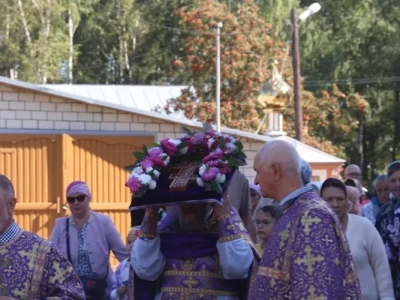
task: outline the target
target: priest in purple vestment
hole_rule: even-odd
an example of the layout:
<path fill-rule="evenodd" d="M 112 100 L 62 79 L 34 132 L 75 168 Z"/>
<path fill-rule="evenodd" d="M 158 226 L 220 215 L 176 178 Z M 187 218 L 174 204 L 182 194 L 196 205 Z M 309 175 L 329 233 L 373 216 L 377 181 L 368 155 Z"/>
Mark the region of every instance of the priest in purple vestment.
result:
<path fill-rule="evenodd" d="M 283 140 L 277 140 L 266 143 L 257 153 L 254 160 L 254 168 L 256 172 L 255 183 L 260 185 L 263 197 L 271 198 L 278 202 L 280 214 L 276 222 L 274 231 L 267 243 L 264 252 L 251 293 L 251 300 L 269 300 L 286 299 L 299 300 L 303 299 L 312 300 L 334 300 L 345 299 L 350 300 L 361 299 L 360 287 L 347 240 L 339 221 L 335 215 L 322 199 L 315 193 L 310 185 L 303 186 L 301 175 L 301 159 L 293 146 Z"/>
<path fill-rule="evenodd" d="M 254 276 L 257 269 L 258 259 L 254 246 L 235 209 L 230 207 L 227 195 L 223 205 L 207 203 L 181 204 L 175 206 L 165 217 L 157 227 L 157 209 L 147 208 L 140 234 L 133 247 L 131 255 L 131 262 L 133 270 L 129 287 L 129 299 L 142 300 L 171 300 L 190 299 L 219 300 L 237 300 L 248 299 L 251 284 L 252 272 Z"/>
<path fill-rule="evenodd" d="M 0 175 L 0 300 L 25 299 L 34 300 L 85 300 L 85 294 L 81 282 L 79 278 L 66 258 L 53 245 L 39 237 L 18 227 L 13 218 L 13 213 L 16 203 L 13 186 L 10 180 L 3 175 Z"/>

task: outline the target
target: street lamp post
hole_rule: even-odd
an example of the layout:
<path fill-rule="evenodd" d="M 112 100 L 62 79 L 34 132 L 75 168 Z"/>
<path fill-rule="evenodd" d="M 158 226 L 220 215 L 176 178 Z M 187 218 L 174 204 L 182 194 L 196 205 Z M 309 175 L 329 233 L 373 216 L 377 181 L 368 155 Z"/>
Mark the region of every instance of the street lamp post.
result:
<path fill-rule="evenodd" d="M 299 26 L 295 8 L 294 7 L 291 11 L 292 38 L 292 64 L 294 76 L 293 92 L 294 98 L 295 125 L 295 130 L 296 136 L 295 136 L 298 141 L 302 141 L 303 132 L 302 115 L 302 109 L 300 85 L 300 79 L 301 75 L 300 66 L 300 61 L 299 38 Z"/>
<path fill-rule="evenodd" d="M 311 4 L 298 18 L 294 7 L 291 11 L 292 40 L 292 62 L 294 77 L 294 87 L 293 85 L 295 120 L 295 126 L 296 138 L 298 141 L 302 141 L 303 133 L 303 127 L 302 106 L 300 84 L 301 73 L 300 64 L 299 36 L 299 25 L 298 20 L 305 21 L 305 19 L 319 11 L 321 7 L 318 3 Z"/>
<path fill-rule="evenodd" d="M 217 132 L 220 132 L 221 124 L 221 117 L 220 108 L 221 104 L 220 103 L 220 91 L 221 87 L 220 86 L 221 79 L 220 78 L 220 36 L 221 32 L 222 24 L 223 23 L 219 22 L 216 27 L 216 126 Z"/>

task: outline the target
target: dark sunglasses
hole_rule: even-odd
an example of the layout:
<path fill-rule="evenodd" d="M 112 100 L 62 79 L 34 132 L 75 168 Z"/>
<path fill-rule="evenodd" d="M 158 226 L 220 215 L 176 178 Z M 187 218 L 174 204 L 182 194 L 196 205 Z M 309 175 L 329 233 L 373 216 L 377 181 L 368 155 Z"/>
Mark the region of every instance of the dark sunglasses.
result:
<path fill-rule="evenodd" d="M 83 202 L 85 200 L 86 196 L 84 195 L 77 195 L 79 196 L 71 197 L 67 197 L 67 201 L 68 203 L 73 204 L 75 201 L 76 200 L 79 202 Z"/>

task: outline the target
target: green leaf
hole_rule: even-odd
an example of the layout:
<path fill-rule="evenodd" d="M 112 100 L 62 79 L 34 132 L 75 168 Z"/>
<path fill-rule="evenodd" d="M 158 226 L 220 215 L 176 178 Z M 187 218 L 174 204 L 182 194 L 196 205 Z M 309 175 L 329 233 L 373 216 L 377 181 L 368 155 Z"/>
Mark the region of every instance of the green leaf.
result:
<path fill-rule="evenodd" d="M 143 152 L 147 157 L 148 153 L 148 149 L 146 145 L 143 145 Z"/>
<path fill-rule="evenodd" d="M 239 151 L 238 154 L 238 156 L 245 158 L 247 158 L 246 154 L 242 151 Z"/>
<path fill-rule="evenodd" d="M 154 147 L 160 147 L 160 144 L 159 144 L 155 142 L 153 142 L 152 145 Z"/>
<path fill-rule="evenodd" d="M 126 165 L 125 170 L 130 171 L 131 171 L 135 168 L 136 164 L 132 164 L 132 165 L 127 166 Z"/>
<path fill-rule="evenodd" d="M 212 184 L 213 189 L 217 191 L 218 193 L 222 195 L 223 193 L 222 188 L 220 184 L 220 183 L 215 180 L 213 180 L 211 184 Z"/>
<path fill-rule="evenodd" d="M 185 127 L 182 127 L 182 131 L 188 135 L 191 136 L 193 136 L 193 134 L 191 130 Z"/>
<path fill-rule="evenodd" d="M 138 160 L 142 160 L 147 156 L 143 153 L 138 151 L 134 151 L 136 152 L 133 152 L 133 156 Z"/>
<path fill-rule="evenodd" d="M 225 141 L 223 137 L 221 137 L 218 139 L 219 145 L 222 151 L 225 151 L 226 149 L 225 145 Z"/>
<path fill-rule="evenodd" d="M 239 140 L 240 141 L 236 141 L 238 142 L 236 143 L 239 150 L 242 151 L 243 149 L 243 143 Z"/>
<path fill-rule="evenodd" d="M 232 156 L 228 159 L 228 166 L 231 167 L 236 167 L 240 165 L 241 161 L 238 159 Z"/>
<path fill-rule="evenodd" d="M 186 142 L 182 142 L 177 146 L 178 150 L 181 150 L 188 146 L 188 143 Z"/>

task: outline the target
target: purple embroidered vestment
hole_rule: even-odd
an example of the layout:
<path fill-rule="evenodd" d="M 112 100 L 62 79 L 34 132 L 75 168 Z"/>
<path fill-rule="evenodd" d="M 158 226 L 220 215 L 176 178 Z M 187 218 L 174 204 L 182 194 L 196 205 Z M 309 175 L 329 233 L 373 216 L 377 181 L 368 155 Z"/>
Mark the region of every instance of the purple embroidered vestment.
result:
<path fill-rule="evenodd" d="M 16 237 L 8 243 L 0 246 L 0 296 L 6 296 L 18 299 L 27 299 L 32 300 L 45 299 L 49 300 L 53 299 L 66 300 L 84 300 L 85 296 L 80 279 L 76 274 L 66 258 L 51 244 L 35 235 L 26 231 L 20 230 Z"/>
<path fill-rule="evenodd" d="M 206 224 L 206 232 L 196 234 L 182 233 L 177 224 L 177 211 L 174 210 L 167 214 L 158 228 L 161 241 L 161 251 L 166 259 L 166 264 L 162 274 L 157 282 L 144 281 L 134 275 L 131 267 L 131 275 L 128 294 L 130 300 L 154 300 L 157 293 L 161 292 L 161 300 L 199 299 L 206 300 L 214 300 L 218 296 L 236 297 L 240 299 L 247 299 L 251 286 L 251 278 L 255 278 L 255 274 L 258 264 L 258 258 L 253 244 L 236 211 L 231 209 L 230 218 L 217 221 L 212 216 Z M 242 239 L 249 243 L 255 256 L 254 261 L 247 280 L 226 280 L 223 276 L 219 262 L 218 252 L 216 246 L 217 242 L 228 242 L 237 239 Z M 146 291 L 151 290 L 155 291 L 151 295 Z"/>
<path fill-rule="evenodd" d="M 304 300 L 356 300 L 361 299 L 360 287 L 348 244 L 342 228 L 337 218 L 323 200 L 319 198 L 317 194 L 310 192 L 304 194 L 284 211 L 276 223 L 274 231 L 267 244 L 257 273 L 257 277 L 252 289 L 251 300 L 274 300 L 281 299 Z"/>

